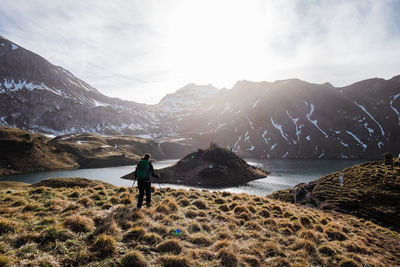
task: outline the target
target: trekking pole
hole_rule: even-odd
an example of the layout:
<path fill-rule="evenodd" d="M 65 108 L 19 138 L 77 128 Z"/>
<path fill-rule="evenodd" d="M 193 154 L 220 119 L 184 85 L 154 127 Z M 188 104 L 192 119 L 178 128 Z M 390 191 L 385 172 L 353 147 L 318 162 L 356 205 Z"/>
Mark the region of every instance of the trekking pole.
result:
<path fill-rule="evenodd" d="M 131 193 L 136 182 L 136 180 L 134 177 L 134 181 L 131 187 L 127 198 L 129 199 Z"/>

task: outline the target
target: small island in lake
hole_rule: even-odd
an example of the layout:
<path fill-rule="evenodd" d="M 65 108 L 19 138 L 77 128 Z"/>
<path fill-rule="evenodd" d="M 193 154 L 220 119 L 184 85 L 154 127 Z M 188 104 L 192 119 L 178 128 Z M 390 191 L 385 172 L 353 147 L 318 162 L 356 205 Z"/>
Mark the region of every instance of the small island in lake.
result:
<path fill-rule="evenodd" d="M 211 144 L 209 148 L 204 150 L 202 149 L 187 155 L 175 164 L 169 167 L 158 170 L 160 176 L 157 180 L 157 182 L 179 184 L 193 186 L 202 186 L 206 187 L 219 188 L 231 186 L 236 186 L 244 184 L 250 181 L 266 177 L 270 173 L 257 167 L 248 164 L 234 153 L 226 149 L 220 147 L 215 144 Z"/>

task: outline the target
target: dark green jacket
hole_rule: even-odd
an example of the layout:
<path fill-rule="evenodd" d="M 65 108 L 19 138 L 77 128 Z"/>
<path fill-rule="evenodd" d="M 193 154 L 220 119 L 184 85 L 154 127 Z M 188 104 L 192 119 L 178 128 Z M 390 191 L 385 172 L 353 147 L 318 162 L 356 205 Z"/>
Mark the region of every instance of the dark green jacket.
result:
<path fill-rule="evenodd" d="M 156 173 L 155 175 L 154 169 L 152 163 L 144 158 L 142 158 L 138 163 L 134 174 L 136 179 L 141 180 L 149 180 L 151 175 L 152 176 L 155 177 L 159 177 Z"/>

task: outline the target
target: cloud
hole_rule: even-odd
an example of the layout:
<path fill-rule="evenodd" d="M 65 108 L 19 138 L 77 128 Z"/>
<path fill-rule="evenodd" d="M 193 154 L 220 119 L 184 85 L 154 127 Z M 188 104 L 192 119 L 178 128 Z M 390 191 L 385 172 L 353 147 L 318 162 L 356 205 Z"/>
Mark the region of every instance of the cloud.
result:
<path fill-rule="evenodd" d="M 56 1 L 38 0 L 27 1 L 13 0 L 3 0 L 0 9 L 0 34 L 32 51 L 41 55 L 54 64 L 63 66 L 107 95 L 149 103 L 155 103 L 163 96 L 190 82 L 212 83 L 220 87 L 231 87 L 238 79 L 259 80 L 275 80 L 295 77 L 314 82 L 331 81 L 334 85 L 341 86 L 369 77 L 390 77 L 400 73 L 400 33 L 399 2 L 387 0 L 346 1 L 342 0 L 312 1 L 297 0 L 291 1 L 225 1 L 130 1 L 60 0 Z"/>

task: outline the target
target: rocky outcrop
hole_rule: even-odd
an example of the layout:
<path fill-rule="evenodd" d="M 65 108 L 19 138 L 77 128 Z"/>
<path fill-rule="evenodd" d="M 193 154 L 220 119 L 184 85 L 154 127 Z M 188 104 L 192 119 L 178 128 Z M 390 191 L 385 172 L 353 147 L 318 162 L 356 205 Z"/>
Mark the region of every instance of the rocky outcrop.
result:
<path fill-rule="evenodd" d="M 307 184 L 302 183 L 297 185 L 293 188 L 272 193 L 269 197 L 285 201 L 314 207 L 325 210 L 334 210 L 340 212 L 352 214 L 356 216 L 368 219 L 380 224 L 400 230 L 400 163 L 397 158 L 393 164 L 387 165 L 380 161 L 369 162 L 348 168 L 341 171 L 343 179 L 342 186 L 338 172 L 330 174 Z"/>
<path fill-rule="evenodd" d="M 155 180 L 157 182 L 178 184 L 194 186 L 199 186 L 219 188 L 226 187 L 236 186 L 244 184 L 250 181 L 266 177 L 268 172 L 247 164 L 244 160 L 239 157 L 234 153 L 225 149 L 216 146 L 212 146 L 208 149 L 204 150 L 201 149 L 186 156 L 172 166 L 158 170 L 160 177 Z"/>

